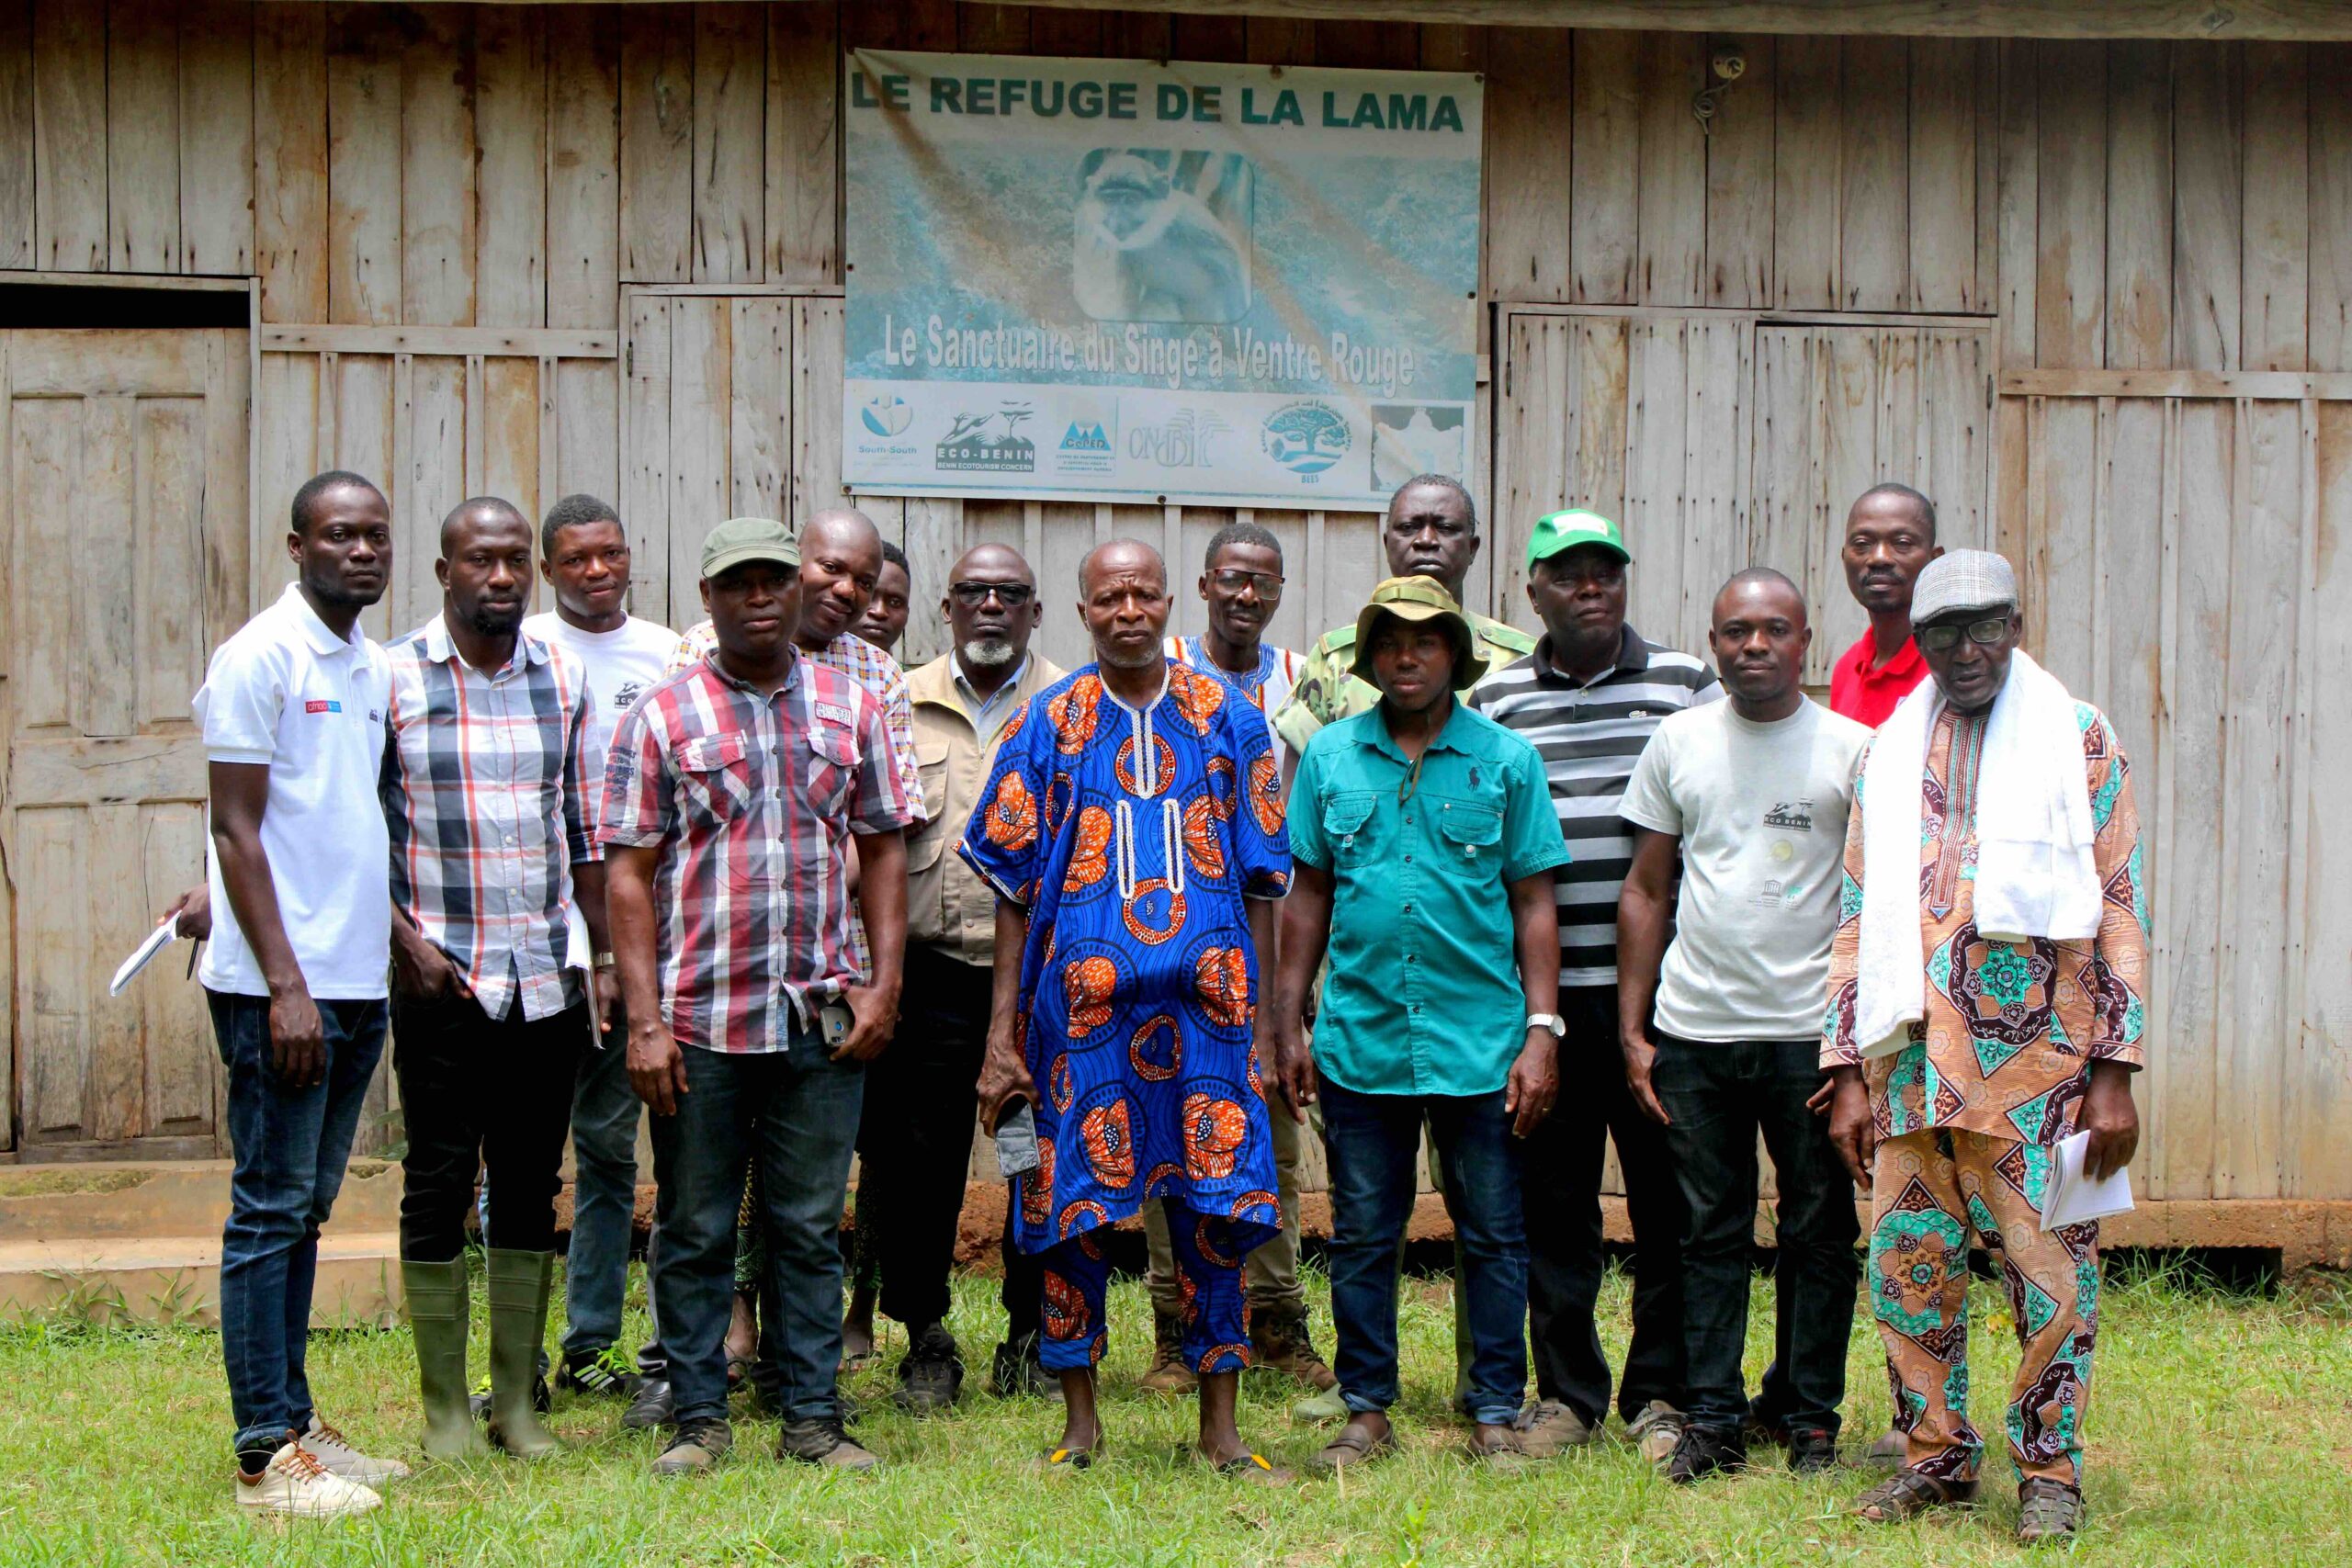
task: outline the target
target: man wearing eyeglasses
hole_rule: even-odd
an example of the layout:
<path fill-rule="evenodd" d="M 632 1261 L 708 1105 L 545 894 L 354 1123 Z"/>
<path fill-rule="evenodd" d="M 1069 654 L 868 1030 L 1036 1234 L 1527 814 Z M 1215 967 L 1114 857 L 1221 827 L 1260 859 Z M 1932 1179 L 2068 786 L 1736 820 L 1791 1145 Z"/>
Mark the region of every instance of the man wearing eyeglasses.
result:
<path fill-rule="evenodd" d="M 1207 607 L 1209 626 L 1204 637 L 1166 638 L 1166 656 L 1190 668 L 1211 671 L 1269 716 L 1283 708 L 1305 662 L 1298 654 L 1263 640 L 1266 627 L 1281 604 L 1284 585 L 1283 555 L 1279 538 L 1261 525 L 1238 521 L 1221 529 L 1209 540 L 1198 590 Z M 1299 1127 L 1295 1118 L 1278 1114 L 1272 1119 L 1282 1227 L 1280 1235 L 1250 1252 L 1245 1271 L 1254 1364 L 1284 1373 L 1319 1394 L 1336 1388 L 1337 1378 L 1311 1343 L 1306 1295 L 1297 1275 Z M 1189 1393 L 1198 1382 L 1182 1357 L 1183 1301 L 1165 1213 L 1155 1205 L 1145 1214 L 1156 1340 L 1153 1360 L 1140 1385 L 1162 1393 Z M 1273 750 L 1283 777 L 1291 773 L 1286 748 L 1277 735 Z"/>
<path fill-rule="evenodd" d="M 1006 725 L 1066 672 L 1029 647 L 1043 613 L 1028 562 L 1009 545 L 975 546 L 954 564 L 941 610 L 951 630 L 951 650 L 909 674 L 924 821 L 910 833 L 908 982 L 898 1040 L 869 1069 L 865 1122 L 882 1157 L 868 1160 L 861 1173 L 860 1220 L 878 1213 L 880 1306 L 910 1328 L 910 1351 L 899 1370 L 899 1404 L 920 1416 L 952 1404 L 964 1378 L 960 1352 L 944 1323 L 976 1114 L 976 1091 L 990 1013 L 996 894 L 953 851 L 974 810 Z M 1056 1389 L 1038 1359 L 1042 1273 L 1034 1259 L 1008 1255 L 1005 1294 L 1011 1330 L 996 1355 L 990 1387 L 1000 1394 Z"/>

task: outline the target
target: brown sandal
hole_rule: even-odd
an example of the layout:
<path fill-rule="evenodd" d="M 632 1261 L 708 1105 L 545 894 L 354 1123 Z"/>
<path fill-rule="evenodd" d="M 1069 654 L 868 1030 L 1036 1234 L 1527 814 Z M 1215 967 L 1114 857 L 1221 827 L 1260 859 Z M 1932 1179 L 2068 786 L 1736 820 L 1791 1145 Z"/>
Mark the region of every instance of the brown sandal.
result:
<path fill-rule="evenodd" d="M 1880 1523 L 1906 1519 L 1942 1506 L 1973 1506 L 1977 1498 L 1977 1481 L 1947 1481 L 1907 1467 L 1863 1495 L 1854 1506 L 1854 1513 L 1868 1522 Z"/>
<path fill-rule="evenodd" d="M 1344 1427 L 1307 1461 L 1307 1467 L 1317 1472 L 1334 1472 L 1396 1452 L 1398 1447 L 1393 1427 L 1375 1438 L 1369 1437 L 1354 1427 Z"/>
<path fill-rule="evenodd" d="M 2019 1487 L 2020 1516 L 2017 1533 L 2019 1543 L 2030 1545 L 2051 1540 L 2068 1540 L 2078 1535 L 2086 1521 L 2087 1508 L 2080 1491 L 2061 1482 L 2038 1478 L 2022 1481 Z"/>

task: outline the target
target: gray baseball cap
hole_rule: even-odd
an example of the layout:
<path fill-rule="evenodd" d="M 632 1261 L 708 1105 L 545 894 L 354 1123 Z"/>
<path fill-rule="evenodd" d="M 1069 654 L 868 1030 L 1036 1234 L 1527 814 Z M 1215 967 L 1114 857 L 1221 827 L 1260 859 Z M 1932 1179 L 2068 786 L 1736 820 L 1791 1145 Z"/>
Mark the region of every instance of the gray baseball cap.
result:
<path fill-rule="evenodd" d="M 2008 560 L 1996 552 L 1973 549 L 1954 549 L 1929 562 L 1920 573 L 1914 587 L 1911 618 L 1915 626 L 1952 612 L 2018 607 L 2020 602 L 2017 576 Z"/>

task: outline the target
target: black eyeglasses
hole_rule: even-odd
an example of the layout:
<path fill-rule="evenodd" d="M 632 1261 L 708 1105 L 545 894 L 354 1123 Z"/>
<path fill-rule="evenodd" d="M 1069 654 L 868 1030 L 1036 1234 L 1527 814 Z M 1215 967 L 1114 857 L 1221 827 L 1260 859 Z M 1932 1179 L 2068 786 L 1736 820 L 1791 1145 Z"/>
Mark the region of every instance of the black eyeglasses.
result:
<path fill-rule="evenodd" d="M 1208 574 L 1215 586 L 1225 592 L 1238 594 L 1247 588 L 1254 587 L 1259 598 L 1268 604 L 1280 602 L 1285 580 L 1280 575 L 1250 571 L 1239 569 L 1219 569 Z"/>
<path fill-rule="evenodd" d="M 1027 605 L 1035 592 L 1031 586 L 1015 583 L 997 583 L 964 581 L 952 584 L 951 591 L 958 602 L 967 607 L 978 608 L 992 595 L 1008 609 L 1018 609 Z"/>
<path fill-rule="evenodd" d="M 1924 651 L 1942 652 L 1957 647 L 1963 634 L 1972 641 L 1980 645 L 1998 644 L 2008 629 L 2011 618 L 2007 614 L 1964 624 L 1947 624 L 1917 628 L 1914 635 L 1917 647 Z"/>

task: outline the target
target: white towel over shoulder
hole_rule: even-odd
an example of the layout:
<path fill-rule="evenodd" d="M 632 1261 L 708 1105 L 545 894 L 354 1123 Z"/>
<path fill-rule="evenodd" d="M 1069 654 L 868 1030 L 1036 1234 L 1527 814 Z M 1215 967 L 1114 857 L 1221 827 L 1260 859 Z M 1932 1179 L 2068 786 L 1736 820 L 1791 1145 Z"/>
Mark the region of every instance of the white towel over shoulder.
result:
<path fill-rule="evenodd" d="M 1973 911 L 1980 932 L 1996 939 L 2088 940 L 2097 934 L 2102 908 L 2086 778 L 2075 705 L 2062 684 L 2019 650 L 1990 714 L 1978 775 Z M 1908 1041 L 1907 1026 L 1924 1017 L 1924 960 L 1919 908 L 1921 788 L 1929 737 L 1943 698 L 1932 679 L 1916 687 L 1876 734 L 1862 781 L 1864 897 L 1860 921 L 1855 1037 L 1865 1058 L 1890 1054 Z"/>

